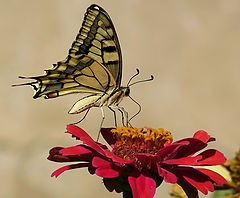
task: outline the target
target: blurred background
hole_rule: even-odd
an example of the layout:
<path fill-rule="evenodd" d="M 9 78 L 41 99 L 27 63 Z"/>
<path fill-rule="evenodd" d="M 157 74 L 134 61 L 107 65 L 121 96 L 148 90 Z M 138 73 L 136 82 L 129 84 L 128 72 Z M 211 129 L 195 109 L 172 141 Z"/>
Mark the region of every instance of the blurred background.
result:
<path fill-rule="evenodd" d="M 217 148 L 225 154 L 227 158 L 231 159 L 239 148 L 240 134 L 240 1 L 236 0 L 227 1 L 223 0 L 201 1 L 127 0 L 116 1 L 104 0 L 43 0 L 39 1 L 25 0 L 1 0 L 0 15 L 1 37 L 1 99 L 0 168 L 0 197 L 11 198 L 26 197 L 43 198 L 62 198 L 97 197 L 122 197 L 121 194 L 109 193 L 104 187 L 100 178 L 95 175 L 91 177 L 86 169 L 79 169 L 66 172 L 58 178 L 51 178 L 50 174 L 62 165 L 47 160 L 48 150 L 55 146 L 71 146 L 79 143 L 69 135 L 64 134 L 66 125 L 80 120 L 82 115 L 68 115 L 67 112 L 74 103 L 83 96 L 82 94 L 70 95 L 51 100 L 37 99 L 32 99 L 33 92 L 30 87 L 11 87 L 12 84 L 27 82 L 16 77 L 20 75 L 31 76 L 43 74 L 43 70 L 52 67 L 52 64 L 64 59 L 80 28 L 86 8 L 92 3 L 96 3 L 103 7 L 110 15 L 117 31 L 123 53 L 123 77 L 122 84 L 125 85 L 129 79 L 135 72 L 136 67 L 140 69 L 139 79 L 148 78 L 152 73 L 155 77 L 154 81 L 132 87 L 130 95 L 142 105 L 142 112 L 131 123 L 136 127 L 142 127 L 147 126 L 155 128 L 161 127 L 172 132 L 175 140 L 186 137 L 190 137 L 199 129 L 205 130 L 218 140 L 209 146 Z M 99 107 L 91 110 L 88 116 L 79 126 L 89 132 L 92 137 L 96 139 L 101 119 L 101 112 Z M 121 103 L 132 116 L 138 109 L 137 106 L 127 98 Z M 169 197 L 168 192 L 170 185 L 162 184 L 158 189 L 155 197 Z M 106 109 L 107 116 L 104 127 L 114 126 L 112 113 Z"/>

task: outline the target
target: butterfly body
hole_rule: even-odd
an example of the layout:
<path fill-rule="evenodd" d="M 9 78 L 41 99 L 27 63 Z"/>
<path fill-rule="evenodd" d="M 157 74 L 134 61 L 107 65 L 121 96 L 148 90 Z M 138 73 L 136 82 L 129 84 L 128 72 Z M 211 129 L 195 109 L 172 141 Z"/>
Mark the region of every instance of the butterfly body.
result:
<path fill-rule="evenodd" d="M 120 87 L 119 89 L 111 90 L 110 88 L 110 90 L 103 94 L 96 94 L 84 97 L 75 103 L 69 112 L 71 114 L 75 114 L 80 113 L 92 107 L 114 106 L 118 106 L 121 101 L 122 101 L 124 97 L 128 96 L 129 92 L 129 88 L 127 87 Z"/>

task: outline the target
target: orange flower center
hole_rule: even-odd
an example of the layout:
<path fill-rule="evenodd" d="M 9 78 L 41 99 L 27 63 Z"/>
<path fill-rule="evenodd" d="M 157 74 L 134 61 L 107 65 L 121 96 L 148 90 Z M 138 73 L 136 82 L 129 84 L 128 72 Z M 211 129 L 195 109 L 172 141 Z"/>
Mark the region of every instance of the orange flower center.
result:
<path fill-rule="evenodd" d="M 115 128 L 117 129 L 112 129 L 111 131 L 116 139 L 117 140 L 114 146 L 113 150 L 114 154 L 125 159 L 131 159 L 135 158 L 134 155 L 136 153 L 144 153 L 155 154 L 167 143 L 171 143 L 173 138 L 170 131 L 167 131 L 161 128 L 157 130 L 152 128 L 146 127 L 142 128 L 120 127 Z"/>

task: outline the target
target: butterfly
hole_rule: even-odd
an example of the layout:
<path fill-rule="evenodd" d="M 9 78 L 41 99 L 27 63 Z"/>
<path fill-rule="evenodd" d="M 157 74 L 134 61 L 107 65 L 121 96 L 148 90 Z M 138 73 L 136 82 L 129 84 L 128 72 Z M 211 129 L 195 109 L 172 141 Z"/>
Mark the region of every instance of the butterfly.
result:
<path fill-rule="evenodd" d="M 65 60 L 54 63 L 52 68 L 45 70 L 45 74 L 41 76 L 25 77 L 19 76 L 19 78 L 36 80 L 32 82 L 18 85 L 31 85 L 35 91 L 33 98 L 35 99 L 43 96 L 45 99 L 54 98 L 68 94 L 77 93 L 90 93 L 90 95 L 82 98 L 73 105 L 69 112 L 71 114 L 75 114 L 80 113 L 86 110 L 88 112 L 91 107 L 100 107 L 107 106 L 114 112 L 115 122 L 116 125 L 116 118 L 115 111 L 110 107 L 115 107 L 122 112 L 122 118 L 124 114 L 127 117 L 127 113 L 123 108 L 118 106 L 122 99 L 130 94 L 130 84 L 131 79 L 126 87 L 121 86 L 122 72 L 122 56 L 119 41 L 114 26 L 110 17 L 104 9 L 97 5 L 93 4 L 87 8 L 82 25 L 78 34 L 69 51 L 68 55 Z M 132 77 L 135 77 L 139 72 L 137 69 L 137 74 Z M 104 114 L 102 109 L 103 118 L 104 120 Z M 84 119 L 87 112 L 83 118 Z"/>

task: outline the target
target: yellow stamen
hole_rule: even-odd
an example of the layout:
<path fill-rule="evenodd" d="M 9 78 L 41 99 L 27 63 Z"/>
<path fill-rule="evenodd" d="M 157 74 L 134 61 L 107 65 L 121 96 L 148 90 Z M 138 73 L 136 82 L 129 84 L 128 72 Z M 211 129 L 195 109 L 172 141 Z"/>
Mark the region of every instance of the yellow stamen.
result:
<path fill-rule="evenodd" d="M 156 149 L 158 149 L 168 142 L 169 144 L 172 140 L 172 137 L 171 132 L 163 129 L 164 128 L 159 128 L 158 130 L 148 127 L 141 128 L 121 127 L 117 127 L 116 129 L 112 129 L 111 131 L 114 135 L 114 136 L 117 140 L 117 147 L 124 147 L 125 149 L 131 145 L 130 148 L 135 148 L 141 152 L 146 152 L 150 150 L 151 151 L 156 152 Z"/>

